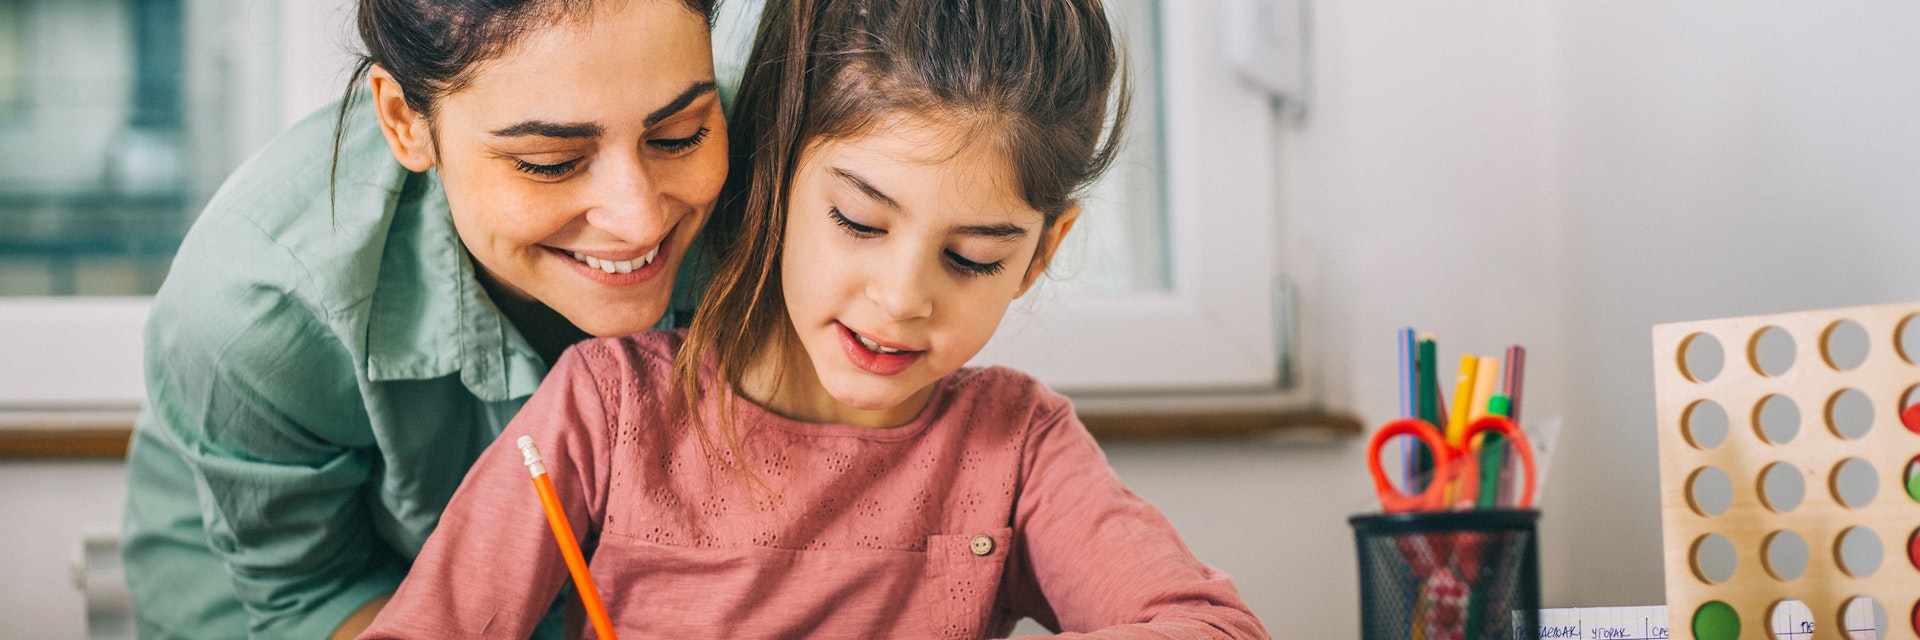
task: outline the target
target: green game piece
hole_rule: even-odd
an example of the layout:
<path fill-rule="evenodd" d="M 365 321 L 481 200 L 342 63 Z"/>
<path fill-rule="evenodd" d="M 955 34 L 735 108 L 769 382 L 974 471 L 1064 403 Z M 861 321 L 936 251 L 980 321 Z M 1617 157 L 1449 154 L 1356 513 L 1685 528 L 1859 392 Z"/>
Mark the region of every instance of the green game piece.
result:
<path fill-rule="evenodd" d="M 1914 468 L 1914 464 L 1910 462 L 1906 482 L 1906 490 L 1909 496 L 1917 502 L 1920 502 L 1920 472 L 1916 472 Z M 1915 461 L 1920 463 L 1920 458 Z"/>
<path fill-rule="evenodd" d="M 1740 634 L 1741 626 L 1738 615 L 1731 606 L 1721 601 L 1716 600 L 1705 603 L 1697 610 L 1692 620 L 1693 634 L 1697 640 L 1736 640 Z"/>

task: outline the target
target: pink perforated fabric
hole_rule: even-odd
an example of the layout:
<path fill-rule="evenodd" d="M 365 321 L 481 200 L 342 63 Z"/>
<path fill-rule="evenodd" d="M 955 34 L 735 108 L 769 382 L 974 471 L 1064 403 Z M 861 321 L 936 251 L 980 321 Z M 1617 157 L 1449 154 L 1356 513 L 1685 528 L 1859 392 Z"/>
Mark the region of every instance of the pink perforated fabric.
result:
<path fill-rule="evenodd" d="M 704 446 L 680 404 L 670 399 L 670 366 L 680 333 L 652 333 L 585 342 L 568 352 L 504 434 L 472 469 L 401 588 L 363 638 L 526 637 L 568 577 L 514 442 L 523 433 L 539 444 L 573 525 L 591 557 L 591 572 L 622 636 L 638 638 L 971 638 L 1006 635 L 1022 616 L 1089 637 L 1266 638 L 1227 577 L 1194 558 L 1159 511 L 1123 487 L 1065 399 L 1023 374 L 1003 368 L 966 369 L 942 379 L 922 416 L 902 427 L 881 429 L 791 421 L 743 401 L 706 398 L 704 419 L 714 425 L 726 408 L 745 434 L 737 455 L 755 475 L 745 479 Z"/>

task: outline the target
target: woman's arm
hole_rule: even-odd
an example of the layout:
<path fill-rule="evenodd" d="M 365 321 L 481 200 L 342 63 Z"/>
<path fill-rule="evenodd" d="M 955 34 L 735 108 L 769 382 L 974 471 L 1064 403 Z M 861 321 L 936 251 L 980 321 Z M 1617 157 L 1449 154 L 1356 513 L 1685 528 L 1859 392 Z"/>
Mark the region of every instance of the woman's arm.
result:
<path fill-rule="evenodd" d="M 351 356 L 311 310 L 281 292 L 290 288 L 253 281 L 232 286 L 178 287 L 157 299 L 148 333 L 148 408 L 141 427 L 159 445 L 142 455 L 176 456 L 184 465 L 180 485 L 164 489 L 194 494 L 206 548 L 227 574 L 198 577 L 190 584 L 146 584 L 142 606 L 166 607 L 170 590 L 219 590 L 242 606 L 247 632 L 272 636 L 324 637 L 367 601 L 396 587 L 405 570 L 405 559 L 381 538 L 372 520 L 367 489 L 379 456 L 357 384 Z M 236 245 L 230 257 L 291 278 L 300 271 Z M 171 558 L 142 556 L 130 547 L 128 573 L 135 582 L 150 559 L 158 569 Z M 176 268 L 175 276 L 218 281 L 189 263 Z M 191 629 L 194 620 L 176 620 Z"/>
<path fill-rule="evenodd" d="M 1229 577 L 1195 558 L 1159 510 L 1126 488 L 1108 466 L 1103 453 L 1063 398 L 1043 390 L 1042 411 L 1026 452 L 1024 479 L 1015 508 L 1015 558 L 1010 566 L 1009 587 L 1014 608 L 1074 637 L 1125 638 L 1204 637 L 1213 638 L 1267 638 L 1267 632 L 1243 602 Z"/>
<path fill-rule="evenodd" d="M 330 636 L 330 640 L 353 640 L 368 628 L 386 603 L 390 600 L 392 594 L 388 593 L 377 597 L 369 601 L 351 614 Z"/>

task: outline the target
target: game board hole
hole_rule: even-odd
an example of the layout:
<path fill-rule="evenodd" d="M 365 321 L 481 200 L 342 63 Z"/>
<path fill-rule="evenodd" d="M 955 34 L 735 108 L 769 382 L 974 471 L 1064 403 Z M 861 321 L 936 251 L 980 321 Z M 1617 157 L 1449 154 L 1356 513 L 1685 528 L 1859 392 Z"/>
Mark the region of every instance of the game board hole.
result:
<path fill-rule="evenodd" d="M 1907 389 L 1903 394 L 1899 405 L 1899 409 L 1896 413 L 1903 425 L 1911 432 L 1920 433 L 1920 410 L 1915 409 L 1916 403 L 1920 401 L 1920 385 L 1916 385 Z"/>
<path fill-rule="evenodd" d="M 1698 383 L 1708 382 L 1718 376 L 1724 365 L 1724 351 L 1718 339 L 1710 334 L 1702 333 L 1695 333 L 1684 339 L 1680 349 L 1680 365 L 1682 373 L 1689 379 Z"/>
<path fill-rule="evenodd" d="M 1700 400 L 1689 406 L 1682 417 L 1683 434 L 1696 449 L 1710 450 L 1720 446 L 1725 440 L 1729 427 L 1727 413 L 1717 402 L 1710 400 Z"/>
<path fill-rule="evenodd" d="M 1736 640 L 1740 637 L 1741 625 L 1737 612 L 1729 605 L 1723 601 L 1714 600 L 1705 603 L 1698 608 L 1692 617 L 1691 624 L 1694 637 L 1698 640 Z M 1916 610 L 1915 618 L 1920 621 L 1920 610 Z"/>
<path fill-rule="evenodd" d="M 1732 577 L 1737 567 L 1737 560 L 1734 548 L 1730 540 L 1717 533 L 1710 533 L 1696 540 L 1691 555 L 1694 573 L 1698 579 L 1709 584 L 1717 584 L 1724 583 Z"/>
<path fill-rule="evenodd" d="M 1910 563 L 1917 569 L 1920 569 L 1920 529 L 1917 529 L 1908 539 L 1907 551 Z"/>
<path fill-rule="evenodd" d="M 1883 562 L 1884 550 L 1879 536 L 1871 530 L 1860 526 L 1856 526 L 1844 530 L 1836 541 L 1835 556 L 1839 567 L 1851 576 L 1863 578 L 1873 575 Z"/>
<path fill-rule="evenodd" d="M 1748 355 L 1752 368 L 1761 374 L 1770 377 L 1776 377 L 1784 374 L 1794 366 L 1796 346 L 1794 339 L 1786 330 L 1776 326 L 1769 326 L 1756 333 L 1748 347 Z"/>
<path fill-rule="evenodd" d="M 1859 458 L 1849 458 L 1835 466 L 1829 481 L 1831 493 L 1836 501 L 1849 508 L 1858 509 L 1870 504 L 1877 495 L 1878 474 L 1871 464 Z"/>
<path fill-rule="evenodd" d="M 1808 547 L 1804 539 L 1798 533 L 1788 530 L 1781 530 L 1768 535 L 1763 543 L 1763 564 L 1768 573 L 1777 579 L 1784 581 L 1796 580 L 1805 573 L 1809 560 Z"/>
<path fill-rule="evenodd" d="M 1920 456 L 1915 456 L 1905 467 L 1903 482 L 1907 495 L 1916 502 L 1920 502 Z"/>
<path fill-rule="evenodd" d="M 1732 495 L 1732 486 L 1730 478 L 1727 473 L 1717 467 L 1707 466 L 1696 470 L 1688 480 L 1688 496 L 1690 504 L 1696 513 L 1709 517 L 1717 516 L 1723 513 L 1730 507 Z"/>
<path fill-rule="evenodd" d="M 1785 444 L 1791 442 L 1797 435 L 1800 429 L 1801 415 L 1797 404 L 1790 398 L 1780 395 L 1769 395 L 1761 400 L 1754 410 L 1753 421 L 1760 437 L 1767 442 L 1774 444 Z"/>
<path fill-rule="evenodd" d="M 1851 320 L 1843 320 L 1832 324 L 1822 333 L 1822 355 L 1829 366 L 1841 371 L 1850 371 L 1861 365 L 1869 354 L 1870 340 L 1866 329 L 1858 322 Z"/>
<path fill-rule="evenodd" d="M 1762 473 L 1759 493 L 1764 504 L 1774 511 L 1784 513 L 1793 511 L 1802 503 L 1805 491 L 1805 482 L 1800 469 L 1789 463 L 1782 462 L 1769 465 Z"/>
<path fill-rule="evenodd" d="M 1886 610 L 1877 599 L 1867 596 L 1856 596 L 1843 605 L 1840 617 L 1846 629 L 1845 637 L 1854 638 L 1887 638 L 1890 625 Z"/>
<path fill-rule="evenodd" d="M 1768 626 L 1766 625 L 1767 637 L 1774 640 L 1793 640 L 1810 636 L 1813 623 L 1812 612 L 1801 601 L 1793 599 L 1776 600 L 1767 609 Z M 1776 630 L 1786 630 L 1784 634 Z"/>
<path fill-rule="evenodd" d="M 1901 357 L 1911 363 L 1920 364 L 1920 322 L 1915 322 L 1916 317 L 1920 317 L 1920 313 L 1904 317 L 1898 324 L 1896 331 L 1896 341 Z"/>
<path fill-rule="evenodd" d="M 1871 428 L 1874 416 L 1873 402 L 1862 392 L 1849 388 L 1837 393 L 1829 399 L 1825 412 L 1829 428 L 1836 436 L 1849 440 L 1858 439 L 1866 435 Z"/>

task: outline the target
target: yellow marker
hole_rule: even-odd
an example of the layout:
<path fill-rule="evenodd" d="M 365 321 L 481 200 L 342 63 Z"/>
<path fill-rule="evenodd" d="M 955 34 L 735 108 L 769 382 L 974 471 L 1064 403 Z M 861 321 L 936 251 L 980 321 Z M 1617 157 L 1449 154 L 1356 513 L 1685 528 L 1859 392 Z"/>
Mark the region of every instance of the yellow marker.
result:
<path fill-rule="evenodd" d="M 1474 380 L 1474 389 L 1467 424 L 1489 415 L 1489 401 L 1496 392 L 1500 379 L 1501 359 L 1494 357 L 1478 358 L 1478 365 Z"/>
<path fill-rule="evenodd" d="M 1448 443 L 1456 447 L 1463 446 L 1462 438 L 1470 416 L 1477 369 L 1477 358 L 1471 354 L 1464 354 L 1462 358 L 1449 420 L 1445 430 Z"/>

